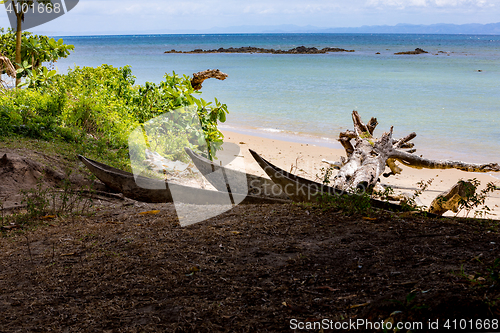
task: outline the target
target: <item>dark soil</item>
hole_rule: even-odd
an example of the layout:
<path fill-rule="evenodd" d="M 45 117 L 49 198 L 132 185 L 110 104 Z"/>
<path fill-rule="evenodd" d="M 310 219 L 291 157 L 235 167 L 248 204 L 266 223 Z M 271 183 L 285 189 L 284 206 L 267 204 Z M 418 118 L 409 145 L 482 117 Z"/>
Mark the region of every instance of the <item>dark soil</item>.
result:
<path fill-rule="evenodd" d="M 437 332 L 436 325 L 444 332 L 499 331 L 500 303 L 498 267 L 493 268 L 495 259 L 500 257 L 498 221 L 455 219 L 436 219 L 378 211 L 367 216 L 346 216 L 337 210 L 291 204 L 238 206 L 218 217 L 186 227 L 180 227 L 173 204 L 153 205 L 111 198 L 95 200 L 97 211 L 93 216 L 71 216 L 45 220 L 35 219 L 21 229 L 0 228 L 0 332 L 229 332 L 358 331 L 375 332 L 383 320 L 405 324 L 416 332 Z"/>
<path fill-rule="evenodd" d="M 91 217 L 55 220 L 26 233 L 10 231 L 0 241 L 0 308 L 2 315 L 0 332 L 48 331 L 121 332 L 163 331 L 168 332 L 246 332 L 291 331 L 292 319 L 312 324 L 326 319 L 338 324 L 361 319 L 375 323 L 390 318 L 397 322 L 422 323 L 426 332 L 429 319 L 443 325 L 448 320 L 472 319 L 472 323 L 500 317 L 498 284 L 487 275 L 487 269 L 499 255 L 498 233 L 486 230 L 485 223 L 467 220 L 434 219 L 381 215 L 374 220 L 367 220 L 360 216 L 346 217 L 339 213 L 293 205 L 239 206 L 219 217 L 184 228 L 179 226 L 173 205 L 163 205 L 158 214 L 137 214 L 155 207 L 135 205 L 103 210 Z"/>

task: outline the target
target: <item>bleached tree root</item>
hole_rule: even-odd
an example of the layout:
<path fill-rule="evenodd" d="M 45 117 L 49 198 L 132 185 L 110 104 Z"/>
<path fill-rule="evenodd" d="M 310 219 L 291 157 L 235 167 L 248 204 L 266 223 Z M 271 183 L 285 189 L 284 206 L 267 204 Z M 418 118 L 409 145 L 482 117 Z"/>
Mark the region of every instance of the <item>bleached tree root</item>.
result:
<path fill-rule="evenodd" d="M 416 133 L 412 133 L 398 140 L 392 139 L 393 128 L 388 132 L 383 133 L 378 139 L 373 136 L 374 131 L 378 123 L 376 118 L 371 118 L 367 125 L 363 123 L 357 111 L 352 111 L 352 117 L 355 131 L 347 130 L 339 134 L 339 140 L 346 152 L 347 160 L 343 160 L 336 165 L 341 165 L 340 169 L 336 176 L 332 179 L 331 184 L 336 188 L 351 192 L 372 188 L 379 180 L 380 175 L 384 172 L 386 166 L 392 171 L 383 175 L 388 176 L 401 173 L 402 169 L 396 164 L 397 160 L 404 165 L 412 168 L 447 169 L 452 168 L 470 172 L 500 172 L 500 166 L 496 163 L 480 164 L 468 163 L 460 161 L 439 161 L 427 159 L 413 154 L 415 151 L 414 144 L 410 141 L 416 137 Z M 460 186 L 455 186 L 449 191 L 437 197 L 431 206 L 431 212 L 441 214 L 448 210 L 457 210 L 458 202 L 463 191 Z"/>

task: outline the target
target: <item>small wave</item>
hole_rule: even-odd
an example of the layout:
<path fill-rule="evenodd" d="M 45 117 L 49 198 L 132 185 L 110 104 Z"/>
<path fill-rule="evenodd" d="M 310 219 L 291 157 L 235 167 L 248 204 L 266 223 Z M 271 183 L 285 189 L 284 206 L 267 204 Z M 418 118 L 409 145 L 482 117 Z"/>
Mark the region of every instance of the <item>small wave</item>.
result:
<path fill-rule="evenodd" d="M 258 128 L 258 130 L 269 132 L 276 133 L 285 132 L 284 130 L 269 128 Z"/>
<path fill-rule="evenodd" d="M 500 175 L 494 175 L 490 173 L 489 174 L 490 176 L 496 179 L 499 179 L 500 181 Z"/>

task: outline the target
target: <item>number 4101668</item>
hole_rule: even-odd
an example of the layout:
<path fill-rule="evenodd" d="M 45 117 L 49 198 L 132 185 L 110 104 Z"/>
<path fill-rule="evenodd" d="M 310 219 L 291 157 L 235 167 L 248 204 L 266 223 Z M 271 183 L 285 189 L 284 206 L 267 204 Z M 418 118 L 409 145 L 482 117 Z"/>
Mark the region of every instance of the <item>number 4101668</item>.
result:
<path fill-rule="evenodd" d="M 449 329 L 458 330 L 456 329 L 465 330 L 465 329 L 470 330 L 493 329 L 495 330 L 499 328 L 499 319 L 472 319 L 468 320 L 464 319 L 456 320 L 458 319 L 450 320 L 448 319 L 443 326 L 444 328 Z"/>
<path fill-rule="evenodd" d="M 47 14 L 56 13 L 56 14 L 60 13 L 62 9 L 60 3 L 51 4 L 51 3 L 44 4 L 35 2 L 31 4 L 25 3 L 19 4 L 21 3 L 15 3 L 14 6 L 12 1 L 7 6 L 6 10 L 9 14 L 14 12 L 20 13 L 21 11 L 24 13 L 36 13 L 40 14 L 47 13 Z"/>

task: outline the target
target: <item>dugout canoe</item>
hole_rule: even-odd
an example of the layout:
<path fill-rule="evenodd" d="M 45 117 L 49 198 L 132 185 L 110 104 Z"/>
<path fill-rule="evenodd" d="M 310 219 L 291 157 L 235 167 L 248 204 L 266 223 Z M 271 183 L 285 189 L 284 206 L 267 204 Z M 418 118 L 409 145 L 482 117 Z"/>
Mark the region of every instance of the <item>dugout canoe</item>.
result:
<path fill-rule="evenodd" d="M 218 165 L 214 162 L 196 153 L 186 146 L 185 151 L 191 159 L 195 166 L 208 181 L 219 191 L 228 191 L 226 183 L 221 175 L 220 170 L 224 172 L 228 180 L 232 180 L 230 189 L 232 193 L 247 193 L 253 195 L 260 196 L 273 197 L 285 199 L 289 199 L 283 192 L 280 186 L 276 185 L 272 180 L 255 175 L 250 174 Z"/>
<path fill-rule="evenodd" d="M 200 189 L 182 185 L 170 183 L 163 180 L 152 179 L 140 175 L 136 177 L 131 173 L 104 164 L 87 158 L 79 154 L 78 157 L 91 172 L 102 182 L 110 188 L 118 192 L 131 199 L 143 202 L 153 203 L 180 202 L 201 205 L 217 205 L 230 203 L 247 204 L 277 204 L 290 203 L 290 200 L 285 200 L 277 198 L 271 198 L 240 194 L 238 193 L 230 193 L 226 191 L 215 191 Z"/>
<path fill-rule="evenodd" d="M 283 191 L 292 201 L 299 202 L 307 202 L 316 203 L 324 195 L 356 195 L 344 191 L 291 174 L 269 162 L 254 151 L 250 149 L 250 152 L 259 165 L 273 181 L 276 184 L 281 187 Z M 404 211 L 404 208 L 400 205 L 371 198 L 370 200 L 373 207 L 395 211 Z M 438 215 L 426 212 L 427 215 L 437 217 Z"/>

